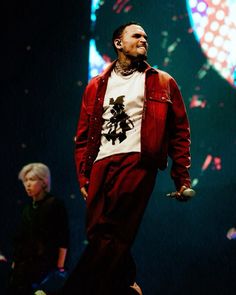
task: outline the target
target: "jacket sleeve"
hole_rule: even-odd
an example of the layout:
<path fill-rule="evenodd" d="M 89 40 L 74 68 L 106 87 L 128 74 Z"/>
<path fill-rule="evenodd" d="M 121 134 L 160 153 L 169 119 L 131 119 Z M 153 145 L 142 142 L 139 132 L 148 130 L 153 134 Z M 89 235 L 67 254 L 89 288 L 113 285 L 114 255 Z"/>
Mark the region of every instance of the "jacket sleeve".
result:
<path fill-rule="evenodd" d="M 169 114 L 170 129 L 169 132 L 169 144 L 168 153 L 172 161 L 171 172 L 171 176 L 175 184 L 177 190 L 179 190 L 184 184 L 187 188 L 191 186 L 191 182 L 189 172 L 191 158 L 190 153 L 190 128 L 185 106 L 183 100 L 181 93 L 173 77 L 170 81 L 170 93 L 172 101 L 172 107 Z"/>
<path fill-rule="evenodd" d="M 86 176 L 85 168 L 86 154 L 88 138 L 89 128 L 90 115 L 89 115 L 87 99 L 88 101 L 88 85 L 84 93 L 82 98 L 82 102 L 80 111 L 80 115 L 78 123 L 76 135 L 74 139 L 75 141 L 75 159 L 77 176 L 80 187 L 83 187 L 89 183 L 89 180 L 87 174 Z"/>

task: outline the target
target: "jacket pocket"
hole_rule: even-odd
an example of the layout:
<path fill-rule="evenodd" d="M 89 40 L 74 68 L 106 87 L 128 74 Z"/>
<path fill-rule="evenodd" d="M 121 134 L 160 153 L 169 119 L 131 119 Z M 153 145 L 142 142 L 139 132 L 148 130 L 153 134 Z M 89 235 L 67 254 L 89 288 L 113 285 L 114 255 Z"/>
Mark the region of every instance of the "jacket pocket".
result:
<path fill-rule="evenodd" d="M 162 92 L 160 93 L 155 93 L 155 95 L 150 95 L 147 99 L 147 103 L 146 116 L 149 117 L 149 120 L 153 119 L 153 123 L 154 125 L 159 124 L 160 121 L 165 121 L 169 110 L 172 106 L 172 102 L 168 94 L 169 93 Z"/>
<path fill-rule="evenodd" d="M 152 102 L 163 103 L 167 103 L 172 104 L 172 102 L 168 94 L 169 93 L 163 92 L 165 93 L 156 93 L 153 95 L 151 95 L 146 99 L 149 100 Z"/>
<path fill-rule="evenodd" d="M 141 143 L 142 151 L 149 156 L 154 159 L 160 159 L 163 155 L 163 160 L 165 164 L 160 164 L 160 167 L 164 167 L 166 164 L 167 144 L 168 130 L 168 114 L 172 106 L 172 102 L 170 98 L 166 92 L 162 92 L 160 93 L 156 93 L 151 97 L 151 93 L 146 100 L 146 107 L 144 120 L 142 122 L 142 136 Z"/>

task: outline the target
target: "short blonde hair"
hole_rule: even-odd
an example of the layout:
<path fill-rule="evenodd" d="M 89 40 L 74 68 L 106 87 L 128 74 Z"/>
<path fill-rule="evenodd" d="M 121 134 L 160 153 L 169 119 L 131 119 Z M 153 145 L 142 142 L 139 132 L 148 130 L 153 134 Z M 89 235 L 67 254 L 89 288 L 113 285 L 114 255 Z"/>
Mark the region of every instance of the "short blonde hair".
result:
<path fill-rule="evenodd" d="M 38 177 L 44 182 L 46 186 L 45 190 L 48 192 L 50 192 L 51 188 L 51 176 L 49 168 L 44 164 L 42 163 L 30 163 L 26 165 L 19 171 L 18 177 L 23 183 L 25 179 L 27 173 L 31 172 Z"/>

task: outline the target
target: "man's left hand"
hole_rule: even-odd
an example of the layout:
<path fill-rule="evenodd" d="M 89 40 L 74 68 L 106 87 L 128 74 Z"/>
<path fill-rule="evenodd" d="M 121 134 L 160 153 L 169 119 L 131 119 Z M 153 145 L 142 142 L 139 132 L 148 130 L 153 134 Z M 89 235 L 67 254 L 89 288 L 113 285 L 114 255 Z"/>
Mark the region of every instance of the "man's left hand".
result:
<path fill-rule="evenodd" d="M 167 194 L 167 196 L 175 199 L 182 202 L 185 202 L 191 199 L 196 193 L 193 189 L 189 188 L 185 187 L 187 186 L 182 186 L 179 191 L 173 192 L 169 194 Z"/>

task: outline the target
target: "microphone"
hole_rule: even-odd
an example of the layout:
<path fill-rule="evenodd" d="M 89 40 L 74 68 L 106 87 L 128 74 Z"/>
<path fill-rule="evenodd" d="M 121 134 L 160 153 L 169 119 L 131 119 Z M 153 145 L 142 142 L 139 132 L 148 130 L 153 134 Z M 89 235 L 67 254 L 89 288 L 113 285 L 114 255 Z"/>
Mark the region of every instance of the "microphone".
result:
<path fill-rule="evenodd" d="M 168 197 L 173 198 L 177 198 L 177 199 L 182 197 L 183 199 L 183 197 L 187 199 L 189 199 L 195 196 L 196 192 L 192 189 L 190 188 L 186 188 L 181 194 L 178 192 L 172 192 L 165 195 Z"/>

